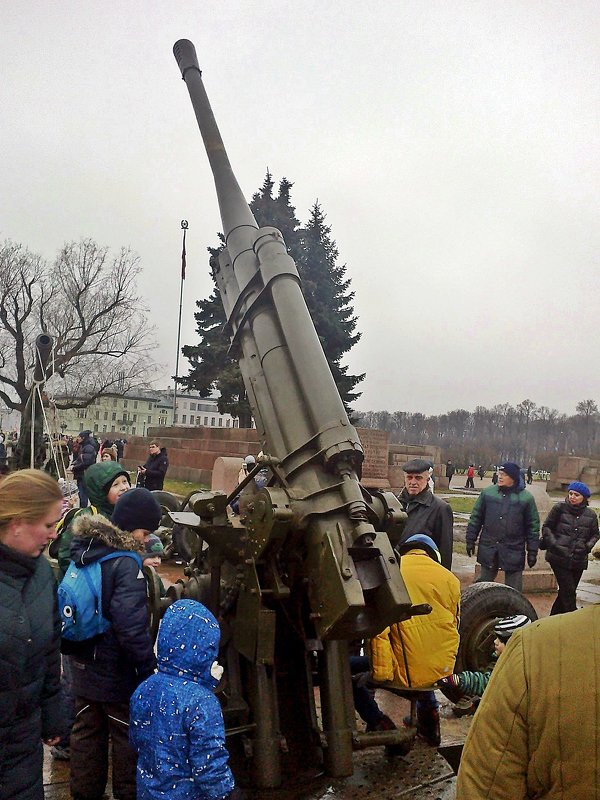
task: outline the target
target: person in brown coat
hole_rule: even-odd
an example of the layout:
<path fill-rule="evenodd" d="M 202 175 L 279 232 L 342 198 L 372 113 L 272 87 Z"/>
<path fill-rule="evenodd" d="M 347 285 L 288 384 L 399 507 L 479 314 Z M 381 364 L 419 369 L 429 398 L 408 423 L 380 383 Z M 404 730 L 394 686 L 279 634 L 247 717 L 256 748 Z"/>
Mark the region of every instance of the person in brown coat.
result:
<path fill-rule="evenodd" d="M 600 796 L 600 738 L 598 732 L 598 697 L 600 693 L 600 606 L 594 605 L 582 610 L 537 621 L 512 636 L 505 651 L 494 670 L 467 737 L 458 775 L 456 800 L 529 800 L 593 800 Z"/>

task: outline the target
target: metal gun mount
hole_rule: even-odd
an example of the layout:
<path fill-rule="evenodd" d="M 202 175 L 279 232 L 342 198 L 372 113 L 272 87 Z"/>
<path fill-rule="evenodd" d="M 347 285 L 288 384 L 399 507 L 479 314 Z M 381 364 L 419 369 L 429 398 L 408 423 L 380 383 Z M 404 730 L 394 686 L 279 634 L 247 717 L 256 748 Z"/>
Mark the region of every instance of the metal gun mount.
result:
<path fill-rule="evenodd" d="M 174 53 L 189 92 L 215 180 L 226 244 L 212 266 L 227 318 L 226 331 L 238 360 L 265 456 L 234 494 L 241 492 L 240 517 L 233 517 L 228 505 L 232 498 L 218 492 L 193 492 L 171 516 L 175 524 L 197 532 L 197 552 L 187 571 L 190 580 L 170 588 L 170 600 L 189 595 L 205 602 L 219 618 L 226 652 L 227 689 L 222 696 L 227 732 L 237 732 L 244 743 L 246 755 L 251 754 L 253 784 L 267 788 L 280 784 L 282 763 L 301 766 L 323 762 L 330 776 L 351 775 L 353 742 L 356 748 L 347 641 L 375 635 L 390 624 L 424 611 L 411 606 L 392 545 L 399 540 L 406 517 L 393 493 L 365 491 L 359 481 L 363 452 L 357 432 L 349 421 L 303 297 L 298 272 L 279 231 L 270 227 L 259 229 L 233 173 L 204 88 L 193 43 L 183 39 L 174 45 Z M 260 490 L 253 479 L 258 471 L 267 467 L 271 478 Z M 405 741 L 406 733 L 397 730 L 386 743 Z M 315 706 L 315 684 L 320 688 L 321 722 Z"/>
<path fill-rule="evenodd" d="M 45 380 L 47 367 L 50 360 L 53 344 L 53 337 L 46 333 L 40 333 L 36 338 L 34 348 L 34 367 L 33 382 L 27 402 L 21 418 L 21 424 L 15 459 L 17 468 L 22 469 L 32 467 L 41 468 L 45 460 L 45 449 L 43 443 L 43 416 L 42 401 L 39 388 Z"/>

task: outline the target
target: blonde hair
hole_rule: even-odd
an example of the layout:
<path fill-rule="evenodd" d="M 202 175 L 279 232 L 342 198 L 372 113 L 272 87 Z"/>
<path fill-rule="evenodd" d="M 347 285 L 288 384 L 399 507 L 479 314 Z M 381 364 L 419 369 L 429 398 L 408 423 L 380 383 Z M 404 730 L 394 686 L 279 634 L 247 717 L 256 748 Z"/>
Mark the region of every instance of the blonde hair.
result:
<path fill-rule="evenodd" d="M 9 474 L 0 481 L 0 535 L 13 519 L 18 518 L 31 522 L 41 519 L 48 511 L 51 504 L 63 499 L 63 495 L 57 481 L 41 470 L 31 469 L 23 469 Z"/>

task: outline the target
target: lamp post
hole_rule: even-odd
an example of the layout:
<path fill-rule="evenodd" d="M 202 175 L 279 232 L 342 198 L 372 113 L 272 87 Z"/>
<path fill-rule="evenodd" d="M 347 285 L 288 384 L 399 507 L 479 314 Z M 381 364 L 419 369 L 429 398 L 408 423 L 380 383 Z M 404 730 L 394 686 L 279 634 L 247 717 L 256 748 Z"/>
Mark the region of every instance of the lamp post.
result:
<path fill-rule="evenodd" d="M 173 399 L 173 424 L 175 425 L 176 421 L 177 407 L 177 388 L 178 370 L 180 347 L 180 334 L 181 328 L 182 306 L 183 290 L 185 277 L 186 261 L 186 234 L 189 224 L 184 218 L 181 222 L 181 228 L 183 232 L 182 237 L 182 251 L 181 260 L 182 264 L 181 271 L 180 289 L 179 312 L 177 338 L 176 364 Z"/>

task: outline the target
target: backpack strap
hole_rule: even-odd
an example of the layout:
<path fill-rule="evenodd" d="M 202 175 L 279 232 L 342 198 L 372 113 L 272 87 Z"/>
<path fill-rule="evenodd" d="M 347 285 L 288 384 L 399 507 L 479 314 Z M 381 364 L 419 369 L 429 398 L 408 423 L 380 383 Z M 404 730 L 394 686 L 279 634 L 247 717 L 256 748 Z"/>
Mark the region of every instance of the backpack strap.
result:
<path fill-rule="evenodd" d="M 98 513 L 98 509 L 93 505 L 83 508 L 74 508 L 69 510 L 56 525 L 56 530 L 59 536 L 61 535 L 63 531 L 67 529 L 76 516 L 83 512 L 90 513 L 94 515 Z"/>
<path fill-rule="evenodd" d="M 116 551 L 106 555 L 99 559 L 96 563 L 100 565 L 105 562 L 122 557 L 129 557 L 135 560 L 139 568 L 142 569 L 142 561 L 140 555 L 132 551 Z M 101 603 L 102 589 L 102 582 L 100 584 L 100 594 L 96 593 L 96 588 L 87 569 L 83 568 L 82 571 L 89 588 L 96 601 L 96 608 L 98 613 L 102 613 Z M 102 581 L 102 577 L 99 580 Z"/>
<path fill-rule="evenodd" d="M 110 553 L 99 559 L 99 563 L 100 563 L 121 557 L 129 557 L 133 558 L 141 569 L 142 567 L 142 562 L 141 557 L 138 553 L 131 551 L 114 551 L 116 552 Z"/>

